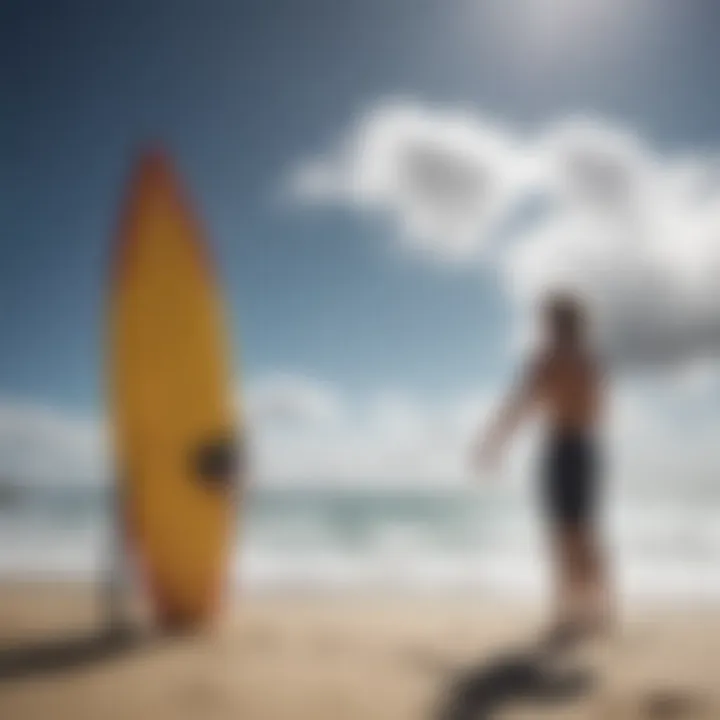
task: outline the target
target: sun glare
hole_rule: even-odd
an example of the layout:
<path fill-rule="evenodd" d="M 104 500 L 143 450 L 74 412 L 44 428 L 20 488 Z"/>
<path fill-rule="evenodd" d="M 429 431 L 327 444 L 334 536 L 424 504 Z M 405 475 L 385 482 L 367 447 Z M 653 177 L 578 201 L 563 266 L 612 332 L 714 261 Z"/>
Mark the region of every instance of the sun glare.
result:
<path fill-rule="evenodd" d="M 587 50 L 597 47 L 609 52 L 641 28 L 640 17 L 642 8 L 647 0 L 510 0 L 497 6 L 496 19 L 498 24 L 508 35 L 508 39 L 517 47 L 521 46 L 536 57 L 567 57 L 567 53 L 577 49 Z"/>

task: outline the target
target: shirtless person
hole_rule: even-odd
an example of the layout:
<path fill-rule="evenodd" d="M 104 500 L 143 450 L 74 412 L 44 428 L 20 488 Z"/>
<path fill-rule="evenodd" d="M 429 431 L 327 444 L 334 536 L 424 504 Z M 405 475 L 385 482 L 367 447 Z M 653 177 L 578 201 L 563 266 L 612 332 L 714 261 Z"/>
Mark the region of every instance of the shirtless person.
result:
<path fill-rule="evenodd" d="M 599 476 L 596 433 L 601 413 L 602 378 L 586 338 L 586 321 L 582 305 L 570 295 L 554 295 L 547 299 L 542 309 L 547 338 L 544 348 L 530 364 L 519 386 L 511 395 L 479 447 L 479 459 L 485 463 L 492 463 L 505 442 L 519 424 L 531 411 L 540 410 L 548 422 L 542 478 L 542 496 L 550 525 L 557 576 L 556 620 L 549 636 L 550 643 L 564 643 L 596 630 L 603 629 L 609 620 L 609 589 L 596 524 Z"/>

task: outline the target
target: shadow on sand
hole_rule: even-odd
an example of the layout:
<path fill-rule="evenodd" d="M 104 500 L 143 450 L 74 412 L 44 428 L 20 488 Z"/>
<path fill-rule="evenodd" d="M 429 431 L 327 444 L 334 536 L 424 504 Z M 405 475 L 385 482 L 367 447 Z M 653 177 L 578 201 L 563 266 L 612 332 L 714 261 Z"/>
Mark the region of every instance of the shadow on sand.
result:
<path fill-rule="evenodd" d="M 445 689 L 438 711 L 435 716 L 437 720 L 490 720 L 500 708 L 515 703 L 547 705 L 581 698 L 591 690 L 594 684 L 594 677 L 588 670 L 578 667 L 559 669 L 553 667 L 552 657 L 534 650 L 499 655 L 483 662 L 460 671 Z"/>
<path fill-rule="evenodd" d="M 49 641 L 43 641 L 0 648 L 0 683 L 46 675 L 59 674 L 110 661 L 148 644 L 149 636 L 136 631 L 124 630 L 120 631 L 91 632 L 69 636 Z"/>

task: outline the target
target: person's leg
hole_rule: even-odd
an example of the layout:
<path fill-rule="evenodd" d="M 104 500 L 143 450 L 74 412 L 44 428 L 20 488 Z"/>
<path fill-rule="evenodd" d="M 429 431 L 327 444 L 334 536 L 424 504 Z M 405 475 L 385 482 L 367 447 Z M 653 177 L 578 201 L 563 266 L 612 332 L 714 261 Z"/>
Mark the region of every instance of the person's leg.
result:
<path fill-rule="evenodd" d="M 565 536 L 560 529 L 556 528 L 553 534 L 551 550 L 554 582 L 553 589 L 553 606 L 552 615 L 554 624 L 559 625 L 565 623 L 572 613 L 572 579 L 569 560 L 568 544 Z"/>
<path fill-rule="evenodd" d="M 588 487 L 588 461 L 585 444 L 572 435 L 556 437 L 551 447 L 545 471 L 544 485 L 546 509 L 552 535 L 552 549 L 555 574 L 555 619 L 550 635 L 552 644 L 561 646 L 573 641 L 581 631 L 585 620 L 585 597 L 588 573 L 588 560 L 584 538 L 584 520 L 587 507 Z"/>
<path fill-rule="evenodd" d="M 549 649 L 561 649 L 573 643 L 582 634 L 584 626 L 583 597 L 585 586 L 585 568 L 583 562 L 582 548 L 578 531 L 571 523 L 558 523 L 554 529 L 552 547 L 555 575 L 553 619 L 550 629 L 545 641 Z"/>
<path fill-rule="evenodd" d="M 575 550 L 578 579 L 578 592 L 582 622 L 589 629 L 602 629 L 610 619 L 610 591 L 606 564 L 597 521 L 599 513 L 598 502 L 598 460 L 596 449 L 592 443 L 586 441 L 579 443 L 575 460 L 568 510 L 573 526 L 573 545 Z"/>
<path fill-rule="evenodd" d="M 588 623 L 598 629 L 605 629 L 611 624 L 613 613 L 613 601 L 606 561 L 601 544 L 593 528 L 587 526 L 581 533 L 580 541 L 584 570 L 584 580 L 585 612 Z"/>
<path fill-rule="evenodd" d="M 562 607 L 564 617 L 571 622 L 576 622 L 581 618 L 583 609 L 583 598 L 586 585 L 587 570 L 585 560 L 582 530 L 574 525 L 567 523 L 559 530 L 561 550 L 561 562 L 563 566 L 563 584 L 562 589 L 563 603 Z"/>

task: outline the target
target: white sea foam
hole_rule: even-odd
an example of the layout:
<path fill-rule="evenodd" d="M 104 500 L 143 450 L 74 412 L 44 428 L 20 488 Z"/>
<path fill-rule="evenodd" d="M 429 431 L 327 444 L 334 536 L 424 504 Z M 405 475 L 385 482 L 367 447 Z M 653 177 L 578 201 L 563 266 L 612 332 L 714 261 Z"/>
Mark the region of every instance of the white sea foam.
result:
<path fill-rule="evenodd" d="M 235 554 L 232 579 L 245 591 L 301 590 L 306 591 L 397 591 L 417 593 L 486 592 L 536 596 L 546 593 L 550 574 L 545 559 L 544 536 L 527 500 L 512 498 L 489 509 L 481 498 L 453 492 L 431 495 L 409 492 L 297 490 L 260 492 L 251 500 L 242 530 L 242 551 Z M 720 535 L 716 520 L 720 506 L 694 503 L 679 504 L 676 499 L 646 497 L 617 503 L 610 515 L 607 534 L 621 591 L 628 596 L 671 598 L 720 598 Z M 16 506 L 0 511 L 0 579 L 31 578 L 91 579 L 100 577 L 108 559 L 109 522 L 103 499 L 56 494 L 46 497 L 41 493 L 20 500 Z"/>

